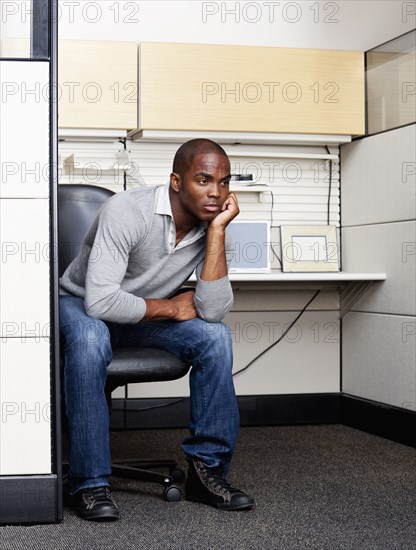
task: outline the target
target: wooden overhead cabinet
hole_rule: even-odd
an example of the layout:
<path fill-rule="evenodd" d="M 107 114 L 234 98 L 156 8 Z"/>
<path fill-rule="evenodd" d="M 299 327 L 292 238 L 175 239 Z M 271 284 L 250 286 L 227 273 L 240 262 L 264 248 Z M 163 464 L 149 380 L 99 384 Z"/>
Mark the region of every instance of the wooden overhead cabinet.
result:
<path fill-rule="evenodd" d="M 135 129 L 137 125 L 137 42 L 65 40 L 59 40 L 59 116 L 58 123 L 60 128 L 120 129 L 125 130 Z"/>
<path fill-rule="evenodd" d="M 143 130 L 182 130 L 324 134 L 362 135 L 365 131 L 364 116 L 364 56 L 363 52 L 347 51 L 241 46 L 163 43 L 144 43 L 139 44 L 139 112 L 138 129 Z"/>

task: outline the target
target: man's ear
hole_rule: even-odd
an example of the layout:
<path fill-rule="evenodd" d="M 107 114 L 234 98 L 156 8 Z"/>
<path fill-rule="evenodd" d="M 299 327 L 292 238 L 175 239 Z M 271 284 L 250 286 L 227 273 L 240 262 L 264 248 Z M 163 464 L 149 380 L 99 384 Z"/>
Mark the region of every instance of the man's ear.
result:
<path fill-rule="evenodd" d="M 170 186 L 175 192 L 179 192 L 181 189 L 182 180 L 180 175 L 176 173 L 171 173 L 170 178 Z"/>

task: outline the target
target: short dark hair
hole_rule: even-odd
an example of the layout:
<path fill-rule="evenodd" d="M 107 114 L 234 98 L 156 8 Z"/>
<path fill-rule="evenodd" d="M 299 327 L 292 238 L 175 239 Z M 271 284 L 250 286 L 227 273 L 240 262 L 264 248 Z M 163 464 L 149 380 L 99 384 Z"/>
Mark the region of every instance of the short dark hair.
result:
<path fill-rule="evenodd" d="M 203 138 L 197 138 L 184 143 L 176 152 L 173 163 L 173 172 L 179 174 L 182 178 L 191 165 L 195 156 L 214 152 L 224 156 L 228 159 L 227 155 L 223 148 L 215 142 L 211 140 Z"/>

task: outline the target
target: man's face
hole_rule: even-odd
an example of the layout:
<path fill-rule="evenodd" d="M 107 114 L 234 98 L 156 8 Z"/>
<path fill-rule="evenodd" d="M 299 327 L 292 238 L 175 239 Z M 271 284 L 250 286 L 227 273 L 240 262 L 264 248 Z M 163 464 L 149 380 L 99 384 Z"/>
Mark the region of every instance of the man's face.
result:
<path fill-rule="evenodd" d="M 213 152 L 211 153 L 200 154 L 195 156 L 191 165 L 181 179 L 180 186 L 179 197 L 182 208 L 188 214 L 201 221 L 211 221 L 221 212 L 221 208 L 229 193 L 230 169 L 229 157 Z"/>

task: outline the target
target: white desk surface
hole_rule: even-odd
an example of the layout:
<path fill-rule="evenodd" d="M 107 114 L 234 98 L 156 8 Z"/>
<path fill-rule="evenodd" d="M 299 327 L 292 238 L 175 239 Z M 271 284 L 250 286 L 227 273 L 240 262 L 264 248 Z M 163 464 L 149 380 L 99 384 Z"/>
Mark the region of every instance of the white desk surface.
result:
<path fill-rule="evenodd" d="M 230 282 L 276 282 L 324 282 L 333 283 L 340 282 L 381 281 L 386 280 L 386 273 L 362 273 L 340 272 L 316 272 L 288 273 L 277 272 L 273 273 L 229 273 Z M 188 281 L 196 281 L 194 273 Z"/>

